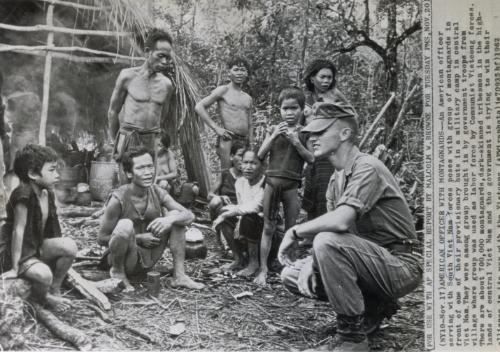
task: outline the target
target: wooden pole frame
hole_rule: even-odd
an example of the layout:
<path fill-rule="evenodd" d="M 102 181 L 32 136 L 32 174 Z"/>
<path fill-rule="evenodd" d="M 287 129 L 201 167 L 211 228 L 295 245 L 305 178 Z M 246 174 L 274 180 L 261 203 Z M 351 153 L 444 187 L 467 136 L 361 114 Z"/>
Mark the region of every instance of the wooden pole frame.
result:
<path fill-rule="evenodd" d="M 31 46 L 23 45 L 8 45 L 0 43 L 0 52 L 7 52 L 16 50 L 29 51 L 36 51 L 59 52 L 82 52 L 97 55 L 110 56 L 108 57 L 127 59 L 136 59 L 130 56 L 104 51 L 74 46 L 70 47 L 56 47 L 52 45 Z M 49 32 L 49 34 L 52 33 L 52 37 L 54 32 Z"/>
<path fill-rule="evenodd" d="M 90 30 L 69 28 L 57 26 L 49 25 L 21 26 L 12 25 L 8 24 L 0 23 L 0 29 L 4 29 L 13 31 L 24 32 L 37 32 L 44 31 L 58 33 L 62 33 L 76 35 L 82 35 L 105 36 L 109 36 L 113 37 L 120 36 L 131 36 L 130 32 L 115 32 L 103 30 Z"/>
<path fill-rule="evenodd" d="M 43 90 L 42 107 L 40 124 L 39 137 L 39 144 L 45 146 L 46 142 L 46 128 L 48 116 L 50 89 L 51 72 L 52 64 L 52 52 L 48 51 L 45 59 L 45 63 L 43 83 Z M 47 26 L 53 26 L 54 4 L 49 4 L 47 9 L 47 13 L 46 20 Z M 47 47 L 51 49 L 54 45 L 54 32 L 48 32 L 47 39 Z"/>

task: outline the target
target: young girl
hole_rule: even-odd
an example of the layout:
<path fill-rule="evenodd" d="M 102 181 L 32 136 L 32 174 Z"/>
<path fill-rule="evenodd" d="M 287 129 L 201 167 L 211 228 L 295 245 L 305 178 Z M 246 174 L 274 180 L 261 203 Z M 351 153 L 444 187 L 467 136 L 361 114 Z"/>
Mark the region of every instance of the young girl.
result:
<path fill-rule="evenodd" d="M 304 82 L 306 84 L 304 117 L 305 117 L 304 125 L 307 125 L 311 117 L 313 105 L 318 102 L 330 102 L 348 109 L 356 114 L 354 110 L 343 94 L 336 87 L 336 69 L 332 61 L 319 59 L 314 61 L 305 69 Z M 314 163 L 307 166 L 305 172 L 305 176 L 304 195 L 302 205 L 303 209 L 307 211 L 309 220 L 316 218 L 326 212 L 326 202 L 325 195 L 329 181 L 334 169 L 326 157 L 314 161 Z"/>
<path fill-rule="evenodd" d="M 281 116 L 284 121 L 278 125 L 271 127 L 258 153 L 259 158 L 264 159 L 269 152 L 269 164 L 266 174 L 266 185 L 264 193 L 264 227 L 260 250 L 260 270 L 254 281 L 260 285 L 265 285 L 268 271 L 267 262 L 271 246 L 272 238 L 276 230 L 278 212 L 280 203 L 283 204 L 285 219 L 285 229 L 289 228 L 295 224 L 300 208 L 298 194 L 298 188 L 300 188 L 304 161 L 311 164 L 314 160 L 313 154 L 306 149 L 304 136 L 298 136 L 301 128 L 299 122 L 303 117 L 305 102 L 305 95 L 298 88 L 289 88 L 282 91 L 279 96 Z M 258 269 L 251 267 L 245 274 L 250 275 Z"/>

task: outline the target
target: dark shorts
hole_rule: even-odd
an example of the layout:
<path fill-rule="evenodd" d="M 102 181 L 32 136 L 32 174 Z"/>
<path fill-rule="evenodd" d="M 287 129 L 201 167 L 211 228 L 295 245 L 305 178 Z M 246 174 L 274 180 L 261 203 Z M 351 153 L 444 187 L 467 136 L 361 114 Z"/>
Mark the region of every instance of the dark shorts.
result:
<path fill-rule="evenodd" d="M 47 264 L 42 261 L 38 258 L 34 257 L 30 257 L 32 258 L 29 258 L 19 265 L 18 275 L 20 276 L 24 274 L 29 269 L 34 265 L 40 263 L 47 265 Z"/>
<path fill-rule="evenodd" d="M 136 275 L 141 275 L 147 273 L 147 271 L 151 269 L 144 266 L 142 259 L 140 248 L 143 248 L 139 246 L 137 246 L 138 252 L 138 257 L 137 262 L 131 274 Z M 101 270 L 107 271 L 111 269 L 110 258 L 109 260 L 110 250 L 106 249 L 102 256 L 98 265 L 98 269 Z"/>
<path fill-rule="evenodd" d="M 251 214 L 247 214 L 242 216 L 240 220 L 240 229 L 239 233 L 241 237 L 245 239 L 249 242 L 255 243 L 260 241 L 262 234 L 264 223 L 264 221 L 262 217 L 255 213 Z"/>

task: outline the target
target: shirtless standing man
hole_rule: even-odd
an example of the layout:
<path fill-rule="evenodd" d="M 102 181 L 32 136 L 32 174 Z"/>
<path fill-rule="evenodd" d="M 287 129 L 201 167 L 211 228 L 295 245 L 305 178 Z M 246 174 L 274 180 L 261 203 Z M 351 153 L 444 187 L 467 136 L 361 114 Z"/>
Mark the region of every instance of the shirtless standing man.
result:
<path fill-rule="evenodd" d="M 134 147 L 143 146 L 152 151 L 156 151 L 155 138 L 160 132 L 160 123 L 162 112 L 174 91 L 172 81 L 161 73 L 167 68 L 171 60 L 172 46 L 172 37 L 164 31 L 155 29 L 147 37 L 144 48 L 146 60 L 141 66 L 123 69 L 118 76 L 112 95 L 108 112 L 109 138 L 115 141 L 114 150 L 114 157 L 119 162 L 123 153 Z M 123 185 L 124 178 L 122 172 L 121 179 Z M 123 113 L 119 120 L 119 112 Z"/>
<path fill-rule="evenodd" d="M 233 143 L 238 141 L 244 145 L 249 145 L 253 140 L 253 127 L 251 118 L 252 102 L 252 98 L 242 90 L 242 86 L 249 74 L 249 66 L 246 60 L 242 58 L 235 58 L 228 62 L 230 83 L 218 87 L 212 91 L 210 95 L 204 98 L 196 105 L 195 109 L 203 121 L 218 135 L 217 150 L 221 163 L 221 171 L 231 168 L 230 151 Z M 218 103 L 218 110 L 221 117 L 223 127 L 218 126 L 210 117 L 207 109 L 216 102 Z"/>

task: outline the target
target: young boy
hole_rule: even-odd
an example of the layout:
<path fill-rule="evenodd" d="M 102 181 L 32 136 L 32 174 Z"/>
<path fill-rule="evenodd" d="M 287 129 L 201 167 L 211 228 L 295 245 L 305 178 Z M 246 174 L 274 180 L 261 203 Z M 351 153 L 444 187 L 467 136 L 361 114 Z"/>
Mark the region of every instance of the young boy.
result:
<path fill-rule="evenodd" d="M 63 309 L 69 306 L 70 300 L 61 297 L 60 290 L 63 279 L 70 268 L 76 255 L 77 247 L 74 241 L 70 238 L 62 238 L 56 210 L 52 188 L 59 178 L 56 168 L 57 154 L 50 148 L 33 144 L 29 144 L 15 154 L 14 171 L 21 181 L 20 185 L 12 192 L 7 208 L 8 217 L 6 223 L 2 229 L 2 238 L 0 238 L 0 258 L 4 252 L 4 265 L 6 256 L 10 256 L 11 262 L 11 270 L 3 274 L 2 278 L 11 278 L 20 277 L 32 281 L 34 298 L 42 303 L 46 303 L 54 309 Z M 10 244 L 10 254 L 8 248 Z"/>
<path fill-rule="evenodd" d="M 157 138 L 157 149 L 156 176 L 155 181 L 158 185 L 172 194 L 174 189 L 174 184 L 177 179 L 178 175 L 177 170 L 177 164 L 173 152 L 169 149 L 170 145 L 170 138 L 168 134 L 164 133 Z"/>
<path fill-rule="evenodd" d="M 235 188 L 235 181 L 242 175 L 241 170 L 241 161 L 245 147 L 237 143 L 232 145 L 230 153 L 231 167 L 230 169 L 222 171 L 219 177 L 206 198 L 210 201 L 208 205 L 212 221 L 218 216 L 222 207 L 229 204 L 236 204 L 237 200 Z M 236 225 L 236 219 L 229 219 L 219 226 L 222 232 L 233 232 Z M 220 235 L 220 231 L 217 231 L 217 241 L 221 244 Z"/>
<path fill-rule="evenodd" d="M 210 95 L 201 100 L 194 108 L 201 118 L 218 136 L 217 145 L 217 152 L 221 162 L 221 170 L 229 169 L 231 165 L 230 158 L 230 152 L 232 144 L 237 142 L 246 145 L 252 142 L 253 136 L 253 130 L 251 117 L 252 105 L 252 98 L 246 93 L 242 91 L 242 86 L 246 80 L 249 74 L 249 66 L 246 60 L 242 58 L 235 58 L 228 62 L 230 84 L 220 86 L 213 90 Z M 221 117 L 223 127 L 218 126 L 210 117 L 207 109 L 217 101 L 218 107 L 218 111 Z"/>
<path fill-rule="evenodd" d="M 264 210 L 264 229 L 261 242 L 260 253 L 260 269 L 254 281 L 261 286 L 266 284 L 268 268 L 267 263 L 273 236 L 276 231 L 277 219 L 280 203 L 283 204 L 285 219 L 285 229 L 289 228 L 295 224 L 300 208 L 298 193 L 298 188 L 300 187 L 304 162 L 311 163 L 315 160 L 313 154 L 307 150 L 304 136 L 298 136 L 301 128 L 299 122 L 302 117 L 305 104 L 305 97 L 301 90 L 294 88 L 289 88 L 282 91 L 279 96 L 281 116 L 284 121 L 276 126 L 272 126 L 268 132 L 258 154 L 259 158 L 264 159 L 269 152 L 269 166 L 266 173 L 266 183 L 263 206 Z M 258 268 L 252 266 L 246 274 L 251 276 Z"/>
<path fill-rule="evenodd" d="M 248 267 L 238 272 L 238 276 L 247 271 L 249 267 L 258 267 L 259 258 L 258 260 L 259 243 L 263 228 L 262 209 L 262 205 L 264 194 L 264 170 L 262 162 L 257 156 L 257 152 L 250 150 L 246 150 L 243 155 L 242 166 L 243 177 L 238 178 L 235 183 L 235 187 L 237 200 L 237 204 L 230 204 L 223 207 L 219 216 L 214 222 L 214 226 L 216 229 L 224 224 L 228 220 L 240 218 L 239 231 L 239 238 L 246 241 L 247 245 L 249 261 Z M 243 248 L 240 243 L 234 237 L 234 228 L 225 227 L 228 231 L 222 231 L 234 255 L 234 260 L 229 268 L 234 269 L 242 267 L 243 263 Z"/>

